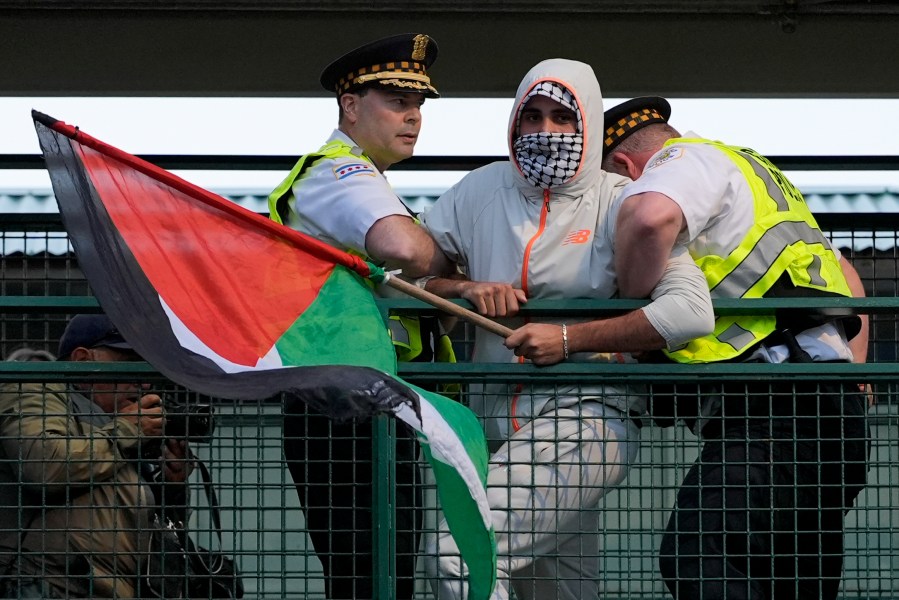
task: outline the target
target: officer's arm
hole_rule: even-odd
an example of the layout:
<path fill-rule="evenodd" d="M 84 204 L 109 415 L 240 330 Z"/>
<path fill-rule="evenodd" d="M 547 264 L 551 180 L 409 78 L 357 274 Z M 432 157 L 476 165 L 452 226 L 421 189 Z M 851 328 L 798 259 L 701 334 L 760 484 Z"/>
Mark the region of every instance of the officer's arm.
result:
<path fill-rule="evenodd" d="M 860 332 L 848 343 L 853 354 L 853 362 L 860 363 L 866 362 L 869 338 L 869 318 L 867 314 L 860 314 L 861 324 Z M 857 272 L 850 262 L 846 258 L 841 256 L 840 262 L 842 270 L 853 297 L 860 298 L 866 297 L 865 289 Z"/>
<path fill-rule="evenodd" d="M 859 314 L 861 325 L 860 332 L 848 343 L 853 355 L 853 363 L 865 363 L 867 358 L 869 335 L 869 318 L 867 314 Z M 867 296 L 865 290 L 857 271 L 845 257 L 841 256 L 840 261 L 841 267 L 852 295 L 859 298 Z M 869 408 L 876 403 L 876 396 L 873 394 L 871 384 L 861 383 L 858 388 L 867 395 Z"/>
<path fill-rule="evenodd" d="M 483 201 L 483 186 L 479 184 L 475 173 L 469 173 L 457 184 L 445 192 L 421 217 L 423 226 L 449 258 L 457 262 L 463 271 L 468 271 L 468 257 L 474 238 L 480 230 L 475 224 L 479 210 L 471 210 Z M 515 315 L 527 299 L 524 291 L 505 282 L 471 281 L 467 275 L 455 272 L 443 277 L 431 278 L 425 285 L 426 291 L 445 298 L 460 298 L 470 301 L 478 313 L 490 317 L 503 317 Z"/>
<path fill-rule="evenodd" d="M 660 282 L 651 292 L 652 302 L 645 307 L 622 316 L 569 325 L 564 336 L 560 326 L 548 324 L 525 324 L 504 340 L 506 346 L 515 349 L 516 355 L 523 356 L 540 365 L 554 364 L 564 359 L 566 336 L 569 354 L 580 352 L 634 352 L 666 348 L 671 349 L 690 340 L 710 334 L 715 326 L 711 300 L 705 278 L 683 246 L 678 246 L 666 262 Z"/>
<path fill-rule="evenodd" d="M 378 262 L 383 262 L 390 269 L 401 269 L 406 277 L 419 277 L 430 274 L 447 274 L 453 272 L 453 265 L 426 231 L 409 217 L 398 215 L 391 215 L 378 220 L 369 229 L 365 237 L 366 253 Z"/>
<path fill-rule="evenodd" d="M 666 195 L 656 192 L 648 192 L 632 196 L 623 201 L 617 218 L 615 238 L 615 266 L 619 289 L 623 297 L 643 298 L 648 296 L 660 280 L 679 233 L 686 228 L 686 221 L 679 205 Z"/>

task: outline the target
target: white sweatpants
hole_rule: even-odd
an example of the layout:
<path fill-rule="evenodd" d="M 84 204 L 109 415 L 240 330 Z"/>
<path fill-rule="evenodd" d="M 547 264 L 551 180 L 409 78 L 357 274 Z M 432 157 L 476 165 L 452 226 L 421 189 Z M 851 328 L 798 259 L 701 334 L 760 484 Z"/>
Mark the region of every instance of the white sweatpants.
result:
<path fill-rule="evenodd" d="M 622 411 L 599 402 L 585 401 L 540 416 L 520 429 L 491 457 L 488 469 L 487 493 L 496 534 L 498 561 L 497 585 L 492 596 L 494 600 L 508 600 L 513 585 L 517 600 L 585 600 L 598 597 L 599 557 L 599 501 L 608 489 L 622 482 L 638 453 L 640 430 Z M 428 534 L 424 559 L 433 590 L 438 600 L 467 599 L 467 583 L 458 549 L 448 531 L 446 521 L 442 520 L 436 533 Z"/>

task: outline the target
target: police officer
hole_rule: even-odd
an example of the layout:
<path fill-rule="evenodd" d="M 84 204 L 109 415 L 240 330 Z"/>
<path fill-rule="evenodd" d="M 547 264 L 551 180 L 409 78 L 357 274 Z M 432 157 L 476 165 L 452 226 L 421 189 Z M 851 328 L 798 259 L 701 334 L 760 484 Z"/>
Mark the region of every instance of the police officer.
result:
<path fill-rule="evenodd" d="M 439 97 L 427 72 L 439 54 L 436 42 L 425 34 L 408 33 L 380 39 L 350 51 L 327 66 L 321 76 L 321 85 L 336 96 L 339 107 L 338 127 L 318 151 L 302 156 L 288 176 L 269 196 L 271 218 L 337 247 L 392 269 L 402 269 L 404 275 L 426 283 L 429 274 L 450 272 L 450 263 L 391 188 L 383 173 L 392 165 L 412 156 L 422 123 L 421 108 L 426 99 Z M 308 531 L 323 566 L 327 598 L 372 598 L 372 445 L 370 421 L 337 425 L 299 405 L 288 407 L 285 423 L 285 455 L 305 511 Z M 415 446 L 410 434 L 399 433 L 396 472 L 396 566 L 398 599 L 413 597 L 414 556 L 417 549 L 420 493 L 416 487 Z M 390 325 L 399 360 L 430 360 L 435 352 L 451 359 L 448 341 L 435 319 L 394 318 Z"/>
<path fill-rule="evenodd" d="M 765 383 L 727 383 L 689 403 L 679 397 L 675 409 L 705 441 L 700 455 L 682 483 L 660 552 L 660 567 L 668 589 L 677 598 L 836 598 L 842 567 L 843 517 L 864 485 L 867 455 L 864 399 L 855 386 L 825 382 Z M 857 274 L 825 238 L 799 192 L 780 170 L 753 150 L 704 139 L 691 132 L 683 136 L 668 124 L 670 104 L 662 98 L 648 97 L 628 101 L 605 112 L 604 168 L 636 180 L 621 191 L 615 250 L 620 289 L 624 296 L 644 297 L 655 284 L 674 241 L 685 243 L 709 283 L 713 298 L 864 296 Z M 718 317 L 714 332 L 667 353 L 676 362 L 835 362 L 865 359 L 866 332 L 854 357 L 848 341 L 860 328 L 857 316 L 836 319 L 810 311 L 791 311 L 775 315 Z"/>

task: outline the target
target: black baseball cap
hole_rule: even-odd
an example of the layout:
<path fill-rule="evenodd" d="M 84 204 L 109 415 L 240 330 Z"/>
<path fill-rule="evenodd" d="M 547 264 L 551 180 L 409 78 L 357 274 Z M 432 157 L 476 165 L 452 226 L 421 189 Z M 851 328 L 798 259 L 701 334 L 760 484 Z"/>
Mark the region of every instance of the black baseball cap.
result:
<path fill-rule="evenodd" d="M 109 318 L 102 314 L 81 314 L 72 318 L 67 325 L 60 339 L 57 355 L 60 360 L 66 359 L 78 347 L 92 348 L 102 346 L 118 349 L 133 350 L 133 348 L 124 338 Z"/>

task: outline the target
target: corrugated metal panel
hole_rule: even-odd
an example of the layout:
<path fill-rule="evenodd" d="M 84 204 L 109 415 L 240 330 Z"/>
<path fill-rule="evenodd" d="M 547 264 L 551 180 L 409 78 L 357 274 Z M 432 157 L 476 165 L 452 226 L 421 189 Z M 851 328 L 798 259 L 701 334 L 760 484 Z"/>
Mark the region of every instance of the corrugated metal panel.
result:
<path fill-rule="evenodd" d="M 11 189 L 7 190 L 0 190 L 0 214 L 7 213 L 56 213 L 58 210 L 54 199 L 51 193 L 45 190 L 32 190 Z"/>
<path fill-rule="evenodd" d="M 899 212 L 899 189 L 885 188 L 874 188 L 866 189 L 852 188 L 843 189 L 831 188 L 825 189 L 811 188 L 802 192 L 809 206 L 816 212 L 851 212 L 870 213 Z"/>
<path fill-rule="evenodd" d="M 0 189 L 0 215 L 7 213 L 55 213 L 59 211 L 52 193 L 48 190 Z M 254 212 L 268 212 L 267 196 L 269 190 L 249 189 L 213 190 L 217 193 Z M 439 189 L 401 189 L 397 192 L 407 205 L 414 210 L 419 211 L 437 199 L 443 190 Z"/>
<path fill-rule="evenodd" d="M 899 212 L 899 188 L 879 188 L 809 188 L 803 191 L 807 202 L 814 212 L 844 213 L 872 213 Z M 56 204 L 51 193 L 47 190 L 32 190 L 0 189 L 0 213 L 57 213 Z M 216 190 L 216 192 L 248 209 L 258 212 L 268 212 L 267 199 L 268 191 L 254 189 L 250 190 Z M 437 199 L 443 190 L 439 189 L 401 189 L 397 190 L 402 199 L 414 210 L 420 211 Z"/>

